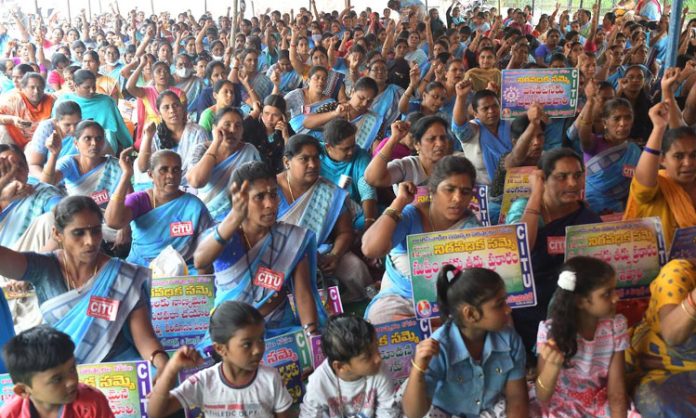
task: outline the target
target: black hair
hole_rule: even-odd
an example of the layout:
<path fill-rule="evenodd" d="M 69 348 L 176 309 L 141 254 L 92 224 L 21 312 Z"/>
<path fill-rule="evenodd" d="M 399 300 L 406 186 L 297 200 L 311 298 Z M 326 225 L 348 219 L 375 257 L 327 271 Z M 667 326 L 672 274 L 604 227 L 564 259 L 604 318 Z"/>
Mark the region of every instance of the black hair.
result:
<path fill-rule="evenodd" d="M 684 139 L 688 138 L 692 140 L 696 140 L 696 131 L 692 127 L 688 126 L 678 127 L 679 128 L 670 129 L 664 134 L 663 139 L 661 150 L 663 154 L 667 153 L 675 142 L 680 139 Z"/>
<path fill-rule="evenodd" d="M 82 114 L 80 106 L 76 102 L 68 100 L 60 103 L 54 108 L 55 114 L 55 119 L 60 120 L 64 117 L 70 115 L 78 115 L 81 120 Z"/>
<path fill-rule="evenodd" d="M 490 97 L 495 98 L 497 102 L 498 100 L 498 94 L 490 90 L 484 89 L 475 93 L 472 99 L 472 107 L 475 112 L 477 112 L 480 101 L 484 99 L 484 98 L 488 98 Z"/>
<path fill-rule="evenodd" d="M 215 82 L 213 86 L 213 91 L 216 95 L 221 90 L 223 86 L 230 84 L 232 87 L 233 92 L 235 89 L 234 83 L 228 79 L 224 78 Z"/>
<path fill-rule="evenodd" d="M 47 85 L 45 80 L 41 74 L 37 72 L 28 72 L 23 75 L 23 76 L 20 83 L 21 87 L 24 88 L 28 85 L 28 80 L 33 79 L 38 80 L 41 84 L 43 89 Z"/>
<path fill-rule="evenodd" d="M 266 96 L 263 102 L 263 106 L 269 106 L 276 107 L 283 114 L 285 114 L 287 107 L 286 101 L 282 95 L 274 94 Z"/>
<path fill-rule="evenodd" d="M 103 215 L 101 210 L 94 200 L 88 196 L 69 196 L 64 198 L 54 207 L 53 212 L 55 220 L 55 227 L 58 232 L 63 232 L 66 226 L 72 222 L 75 215 L 85 210 L 89 211 L 98 216 L 100 223 L 103 221 Z"/>
<path fill-rule="evenodd" d="M 560 53 L 553 53 L 551 57 L 549 63 L 553 63 L 555 61 L 562 61 L 567 67 L 567 58 L 564 54 L 559 52 Z"/>
<path fill-rule="evenodd" d="M 80 138 L 85 130 L 89 128 L 96 128 L 99 132 L 102 138 L 105 139 L 105 131 L 101 124 L 93 120 L 89 119 L 87 120 L 83 120 L 76 126 L 75 131 L 73 135 L 76 140 Z"/>
<path fill-rule="evenodd" d="M 471 305 L 480 315 L 482 304 L 494 298 L 500 291 L 506 288 L 503 280 L 497 272 L 483 268 L 475 268 L 461 269 L 450 264 L 445 264 L 441 268 L 436 281 L 437 301 L 442 317 L 451 320 L 459 327 L 463 327 L 464 323 L 458 314 L 461 306 L 465 304 Z"/>
<path fill-rule="evenodd" d="M 312 146 L 316 148 L 320 153 L 322 149 L 319 141 L 314 137 L 310 135 L 304 134 L 296 134 L 291 136 L 286 143 L 284 151 L 284 156 L 289 159 L 291 159 L 302 151 L 302 148 L 306 146 Z"/>
<path fill-rule="evenodd" d="M 84 57 L 89 56 L 95 61 L 99 64 L 100 64 L 100 60 L 99 56 L 97 52 L 93 50 L 88 50 L 83 53 L 83 60 L 84 58 Z"/>
<path fill-rule="evenodd" d="M 628 108 L 633 116 L 633 108 L 630 102 L 624 98 L 615 98 L 606 101 L 603 106 L 601 116 L 602 119 L 607 119 L 610 117 L 611 113 L 620 108 Z"/>
<path fill-rule="evenodd" d="M 430 115 L 419 119 L 417 123 L 411 128 L 411 133 L 413 137 L 415 143 L 420 143 L 422 137 L 425 133 L 432 125 L 439 124 L 443 126 L 447 130 L 449 126 L 445 119 L 439 116 L 435 115 Z"/>
<path fill-rule="evenodd" d="M 343 363 L 347 363 L 354 358 L 369 352 L 371 346 L 376 339 L 376 331 L 374 326 L 364 319 L 353 315 L 344 313 L 331 317 L 322 333 L 321 340 L 321 347 L 328 360 L 329 364 L 334 361 L 338 361 Z"/>
<path fill-rule="evenodd" d="M 323 72 L 328 75 L 328 71 L 325 67 L 317 65 L 311 67 L 309 73 L 309 78 L 314 77 L 312 76 L 318 72 Z"/>
<path fill-rule="evenodd" d="M 431 193 L 435 193 L 439 184 L 450 176 L 458 174 L 462 174 L 466 175 L 470 178 L 472 186 L 476 183 L 476 171 L 472 163 L 465 157 L 461 155 L 447 155 L 438 161 L 435 165 L 428 181 L 428 187 Z"/>
<path fill-rule="evenodd" d="M 374 92 L 375 96 L 379 93 L 379 88 L 375 80 L 370 77 L 364 76 L 357 80 L 353 87 L 353 92 L 362 91 L 366 91 L 370 90 Z"/>
<path fill-rule="evenodd" d="M 326 145 L 336 146 L 343 142 L 347 138 L 353 135 L 357 132 L 357 128 L 349 121 L 343 118 L 335 118 L 328 122 L 324 127 L 323 134 Z"/>
<path fill-rule="evenodd" d="M 23 163 L 26 169 L 27 167 L 28 169 L 28 163 L 26 159 L 26 157 L 23 150 L 15 144 L 0 144 L 0 153 L 7 152 L 5 151 L 10 151 L 14 153 L 21 160 L 19 161 Z"/>
<path fill-rule="evenodd" d="M 212 313 L 210 317 L 209 331 L 212 342 L 224 345 L 233 337 L 238 330 L 250 326 L 264 324 L 264 318 L 258 310 L 252 306 L 246 303 L 238 301 L 226 301 L 219 305 Z M 221 359 L 217 352 L 213 351 L 213 357 L 216 361 L 220 361 Z"/>
<path fill-rule="evenodd" d="M 79 85 L 78 86 L 82 84 L 86 81 L 91 80 L 96 82 L 96 76 L 89 70 L 84 69 L 80 69 L 75 72 L 73 78 L 74 76 L 74 79 L 75 85 Z"/>
<path fill-rule="evenodd" d="M 578 161 L 581 167 L 582 171 L 584 171 L 584 163 L 582 158 L 573 149 L 565 147 L 560 147 L 544 152 L 541 157 L 538 163 L 538 168 L 543 170 L 546 179 L 549 179 L 555 167 L 558 160 L 565 158 L 572 158 Z"/>
<path fill-rule="evenodd" d="M 437 81 L 431 81 L 426 85 L 424 89 L 424 93 L 429 93 L 436 89 L 446 89 L 446 88 L 441 82 Z"/>
<path fill-rule="evenodd" d="M 21 383 L 31 387 L 34 374 L 60 366 L 74 358 L 74 352 L 75 346 L 70 336 L 47 325 L 40 325 L 22 332 L 8 341 L 3 350 L 3 358 L 13 383 Z"/>
<path fill-rule="evenodd" d="M 51 64 L 52 68 L 56 69 L 58 65 L 63 64 L 70 64 L 70 61 L 65 54 L 57 52 L 58 53 L 53 54 L 52 58 L 51 59 Z"/>
<path fill-rule="evenodd" d="M 179 165 L 183 164 L 182 161 L 181 155 L 174 151 L 170 149 L 161 149 L 151 154 L 149 162 L 149 170 L 154 171 L 155 168 L 160 165 L 161 158 L 169 157 L 173 157 L 179 161 Z"/>
<path fill-rule="evenodd" d="M 569 361 L 577 352 L 577 322 L 579 318 L 577 303 L 579 298 L 588 297 L 592 291 L 608 283 L 615 275 L 614 267 L 603 261 L 595 258 L 584 256 L 577 256 L 568 260 L 562 265 L 560 270 L 561 274 L 567 271 L 575 273 L 576 278 L 575 291 L 570 291 L 557 287 L 553 297 L 553 302 L 549 308 L 549 315 L 551 322 L 549 333 L 549 338 L 554 340 L 559 350 L 564 354 L 565 366 L 569 367 Z"/>
<path fill-rule="evenodd" d="M 229 113 L 233 113 L 239 116 L 240 120 L 242 120 L 243 122 L 244 117 L 242 113 L 238 108 L 231 106 L 227 106 L 217 110 L 217 111 L 214 116 L 214 122 L 213 120 L 214 125 L 217 125 L 222 119 L 225 115 Z"/>
<path fill-rule="evenodd" d="M 206 66 L 205 74 L 205 78 L 210 79 L 215 68 L 219 66 L 220 68 L 221 66 L 226 73 L 226 68 L 224 63 L 220 61 L 210 61 Z"/>
<path fill-rule="evenodd" d="M 511 124 L 510 131 L 512 140 L 517 140 L 524 132 L 530 124 L 530 120 L 526 114 L 522 114 L 514 119 Z M 543 131 L 547 125 L 541 120 L 540 126 Z"/>
<path fill-rule="evenodd" d="M 274 171 L 270 168 L 266 162 L 260 161 L 250 161 L 245 163 L 244 163 L 237 168 L 232 175 L 232 182 L 237 184 L 240 188 L 244 181 L 246 181 L 251 185 L 255 180 L 271 180 L 276 181 L 276 176 Z"/>

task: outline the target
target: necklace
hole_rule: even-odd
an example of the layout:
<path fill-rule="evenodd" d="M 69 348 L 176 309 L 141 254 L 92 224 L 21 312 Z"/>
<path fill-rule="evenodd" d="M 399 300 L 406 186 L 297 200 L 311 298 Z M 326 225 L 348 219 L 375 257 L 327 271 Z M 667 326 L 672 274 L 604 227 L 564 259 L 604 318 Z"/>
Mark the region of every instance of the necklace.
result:
<path fill-rule="evenodd" d="M 289 177 L 289 173 L 286 173 L 286 179 L 291 197 L 292 201 L 291 203 L 295 201 L 294 193 L 293 192 L 290 181 Z"/>
<path fill-rule="evenodd" d="M 74 280 L 71 279 L 69 274 L 68 267 L 66 252 L 67 251 L 63 250 L 62 255 L 63 261 L 63 265 L 62 272 L 64 276 L 67 289 L 69 291 L 73 289 L 77 289 L 79 287 Z M 94 271 L 91 277 L 96 276 L 98 269 L 98 259 L 95 263 Z"/>

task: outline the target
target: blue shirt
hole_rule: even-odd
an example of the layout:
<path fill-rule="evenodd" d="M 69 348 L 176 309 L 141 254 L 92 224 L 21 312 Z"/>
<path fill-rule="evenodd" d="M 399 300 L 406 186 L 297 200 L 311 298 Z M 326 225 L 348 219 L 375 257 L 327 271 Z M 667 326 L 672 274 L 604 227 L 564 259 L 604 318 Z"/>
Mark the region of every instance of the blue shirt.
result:
<path fill-rule="evenodd" d="M 523 379 L 525 375 L 525 366 L 526 356 L 521 337 L 510 327 L 506 327 L 500 331 L 487 333 L 484 344 L 481 362 L 476 362 L 470 355 L 459 329 L 452 321 L 448 321 L 445 325 L 432 334 L 432 338 L 438 341 L 440 347 L 439 354 L 432 359 L 425 375 L 426 387 L 434 406 L 450 414 L 465 417 L 477 417 L 484 411 L 493 407 L 503 394 L 507 381 Z"/>

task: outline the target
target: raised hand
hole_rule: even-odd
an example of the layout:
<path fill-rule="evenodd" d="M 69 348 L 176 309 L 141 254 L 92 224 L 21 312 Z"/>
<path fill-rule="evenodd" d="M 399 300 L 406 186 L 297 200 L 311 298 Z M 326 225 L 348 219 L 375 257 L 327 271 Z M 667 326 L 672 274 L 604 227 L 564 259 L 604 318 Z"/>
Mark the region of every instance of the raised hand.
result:
<path fill-rule="evenodd" d="M 119 165 L 123 173 L 129 178 L 132 176 L 134 170 L 133 165 L 135 158 L 133 154 L 135 149 L 134 147 L 128 147 L 121 152 L 119 156 Z"/>
<path fill-rule="evenodd" d="M 539 193 L 543 194 L 545 186 L 544 182 L 545 180 L 545 175 L 542 169 L 535 169 L 529 176 L 529 182 L 532 193 Z"/>
<path fill-rule="evenodd" d="M 409 204 L 414 201 L 417 192 L 417 188 L 414 183 L 408 181 L 400 182 L 397 194 L 396 199 L 398 199 L 405 205 Z"/>
<path fill-rule="evenodd" d="M 46 147 L 50 153 L 57 156 L 60 154 L 62 147 L 62 139 L 58 132 L 55 129 L 47 139 L 46 143 Z"/>
<path fill-rule="evenodd" d="M 562 352 L 558 349 L 556 344 L 554 340 L 549 340 L 543 344 L 540 351 L 540 355 L 544 360 L 546 364 L 558 368 L 562 367 L 565 358 Z"/>
<path fill-rule="evenodd" d="M 649 112 L 649 116 L 654 128 L 667 128 L 669 121 L 669 112 L 670 108 L 673 104 L 670 100 L 666 100 L 662 102 L 657 104 L 650 108 Z"/>
<path fill-rule="evenodd" d="M 676 86 L 676 82 L 678 81 L 681 71 L 678 67 L 671 67 L 673 68 L 668 68 L 665 72 L 661 81 L 661 87 L 663 91 L 670 91 L 672 94 Z"/>
<path fill-rule="evenodd" d="M 428 367 L 432 358 L 438 354 L 440 350 L 438 341 L 432 338 L 428 338 L 418 343 L 414 357 L 414 363 L 422 370 L 427 370 Z"/>
<path fill-rule="evenodd" d="M 201 365 L 204 361 L 200 355 L 194 347 L 190 346 L 182 346 L 176 351 L 169 362 L 173 368 L 174 367 L 179 370 L 195 367 Z"/>
<path fill-rule="evenodd" d="M 391 135 L 394 140 L 400 140 L 408 134 L 410 127 L 410 122 L 397 120 L 391 124 Z"/>
<path fill-rule="evenodd" d="M 473 86 L 472 87 L 472 82 L 469 80 L 463 80 L 458 82 L 455 86 L 455 92 L 458 97 L 467 97 L 468 95 L 471 91 Z"/>
<path fill-rule="evenodd" d="M 240 225 L 247 218 L 249 198 L 249 182 L 245 180 L 240 187 L 235 181 L 230 188 L 230 192 L 233 208 L 231 212 L 235 224 Z"/>

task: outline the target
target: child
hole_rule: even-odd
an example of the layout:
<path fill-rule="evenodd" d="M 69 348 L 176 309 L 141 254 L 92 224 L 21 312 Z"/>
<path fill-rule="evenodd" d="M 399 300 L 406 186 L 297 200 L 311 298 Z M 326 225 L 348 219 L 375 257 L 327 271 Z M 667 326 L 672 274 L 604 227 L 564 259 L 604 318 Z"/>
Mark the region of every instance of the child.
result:
<path fill-rule="evenodd" d="M 321 337 L 322 349 L 326 358 L 310 377 L 300 412 L 300 418 L 325 418 L 358 416 L 366 418 L 401 417 L 400 409 L 396 403 L 393 384 L 381 369 L 381 360 L 374 326 L 363 319 L 342 313 L 330 319 Z"/>
<path fill-rule="evenodd" d="M 617 300 L 615 271 L 610 265 L 600 260 L 588 257 L 573 257 L 562 266 L 557 288 L 550 309 L 550 319 L 540 323 L 537 340 L 537 350 L 540 354 L 538 365 L 539 374 L 535 386 L 537 398 L 541 405 L 542 413 L 544 417 L 566 416 L 627 417 L 627 400 L 624 379 L 624 351 L 629 345 L 626 319 L 621 315 L 614 314 Z"/>
<path fill-rule="evenodd" d="M 508 324 L 511 311 L 506 302 L 506 292 L 503 280 L 496 272 L 481 268 L 461 270 L 451 265 L 443 265 L 437 279 L 437 299 L 444 325 L 429 338 L 418 343 L 403 398 L 403 411 L 408 418 L 421 418 L 432 408 L 431 416 L 486 417 L 528 417 L 528 397 L 525 379 L 525 351 L 521 338 Z"/>
<path fill-rule="evenodd" d="M 284 386 L 276 369 L 260 365 L 265 349 L 264 336 L 265 332 L 264 319 L 258 310 L 243 302 L 227 301 L 218 306 L 211 316 L 209 329 L 215 352 L 223 361 L 193 375 L 176 388 L 170 391 L 180 370 L 202 364 L 203 360 L 194 348 L 186 346 L 180 348 L 167 364 L 154 386 L 147 410 L 149 416 L 153 418 L 168 416 L 184 407 L 190 409 L 199 406 L 206 417 L 223 417 L 232 411 L 236 412 L 235 416 L 287 418 L 292 399 Z"/>
<path fill-rule="evenodd" d="M 78 382 L 78 377 L 74 355 L 74 344 L 68 335 L 47 326 L 38 326 L 25 331 L 12 338 L 4 347 L 4 360 L 14 385 L 14 392 L 16 396 L 9 400 L 0 410 L 0 418 L 36 417 L 41 418 L 57 417 L 66 418 L 105 418 L 114 417 L 106 398 L 99 390 Z"/>

